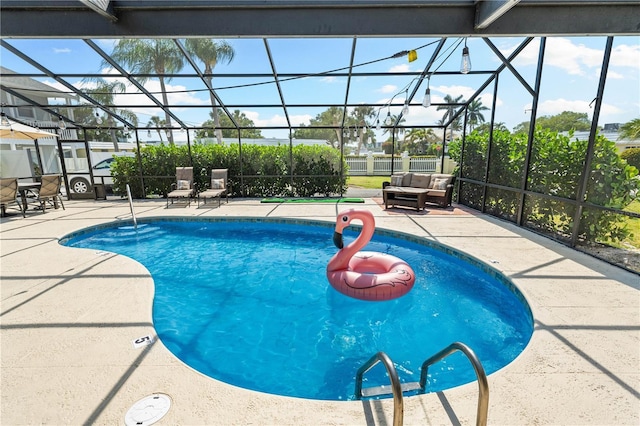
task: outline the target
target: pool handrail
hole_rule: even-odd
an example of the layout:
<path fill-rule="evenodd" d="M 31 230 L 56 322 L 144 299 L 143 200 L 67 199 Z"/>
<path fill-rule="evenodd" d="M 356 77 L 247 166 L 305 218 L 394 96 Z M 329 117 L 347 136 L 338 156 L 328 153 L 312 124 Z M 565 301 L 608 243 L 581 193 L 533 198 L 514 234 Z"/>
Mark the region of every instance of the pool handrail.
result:
<path fill-rule="evenodd" d="M 129 204 L 131 212 L 134 228 L 137 229 L 137 221 L 133 205 L 131 193 L 129 184 L 126 184 L 126 188 L 128 199 Z"/>
<path fill-rule="evenodd" d="M 364 374 L 380 362 L 382 362 L 386 369 L 390 379 L 394 403 L 394 407 L 393 426 L 403 426 L 403 395 L 401 386 L 396 369 L 393 363 L 386 353 L 380 351 L 370 358 L 363 366 L 358 369 L 356 376 L 356 382 L 355 395 L 356 399 L 362 399 L 362 380 Z"/>
<path fill-rule="evenodd" d="M 465 354 L 471 363 L 475 371 L 479 387 L 478 405 L 476 423 L 477 426 L 486 426 L 487 422 L 488 410 L 489 390 L 487 376 L 481 363 L 473 351 L 466 344 L 459 342 L 454 342 L 436 354 L 424 361 L 421 368 L 420 387 L 423 393 L 426 388 L 426 382 L 429 366 L 439 361 L 455 352 L 459 351 Z"/>

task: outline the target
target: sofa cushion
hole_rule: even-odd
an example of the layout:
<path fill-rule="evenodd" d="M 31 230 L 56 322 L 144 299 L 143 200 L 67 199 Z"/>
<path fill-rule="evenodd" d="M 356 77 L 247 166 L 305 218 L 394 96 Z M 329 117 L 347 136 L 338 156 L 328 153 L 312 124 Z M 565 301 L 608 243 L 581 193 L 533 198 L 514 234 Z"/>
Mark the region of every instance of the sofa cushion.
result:
<path fill-rule="evenodd" d="M 411 186 L 411 182 L 413 174 L 414 173 L 409 172 L 405 172 L 403 177 L 402 186 Z"/>
<path fill-rule="evenodd" d="M 451 183 L 453 179 L 453 175 L 443 174 L 433 174 L 431 177 L 430 189 L 446 190 L 447 186 Z"/>
<path fill-rule="evenodd" d="M 416 173 L 414 173 L 411 179 L 411 181 L 410 186 L 416 188 L 422 188 L 426 189 L 430 188 L 431 176 L 430 174 Z"/>
<path fill-rule="evenodd" d="M 391 186 L 397 186 L 399 187 L 404 185 L 402 185 L 404 177 L 405 174 L 403 173 L 399 174 L 395 174 L 391 176 L 391 183 L 390 181 Z"/>
<path fill-rule="evenodd" d="M 428 197 L 445 197 L 447 192 L 446 190 L 431 189 L 430 191 L 429 189 Z"/>

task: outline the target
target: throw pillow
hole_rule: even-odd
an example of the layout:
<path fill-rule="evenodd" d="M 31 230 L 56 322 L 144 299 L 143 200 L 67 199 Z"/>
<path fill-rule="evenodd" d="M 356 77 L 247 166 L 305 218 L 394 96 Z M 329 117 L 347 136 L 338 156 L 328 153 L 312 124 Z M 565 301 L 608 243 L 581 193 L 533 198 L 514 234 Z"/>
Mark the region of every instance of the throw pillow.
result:
<path fill-rule="evenodd" d="M 391 177 L 391 185 L 394 186 L 402 186 L 403 179 L 403 175 L 394 175 L 392 176 Z"/>
<path fill-rule="evenodd" d="M 211 182 L 211 189 L 224 189 L 224 179 L 212 179 Z"/>
<path fill-rule="evenodd" d="M 432 186 L 433 189 L 442 190 L 446 190 L 448 183 L 448 179 L 446 178 L 436 178 L 433 183 Z"/>
<path fill-rule="evenodd" d="M 177 189 L 180 190 L 189 190 L 190 188 L 190 181 L 188 180 L 178 180 L 177 185 Z"/>

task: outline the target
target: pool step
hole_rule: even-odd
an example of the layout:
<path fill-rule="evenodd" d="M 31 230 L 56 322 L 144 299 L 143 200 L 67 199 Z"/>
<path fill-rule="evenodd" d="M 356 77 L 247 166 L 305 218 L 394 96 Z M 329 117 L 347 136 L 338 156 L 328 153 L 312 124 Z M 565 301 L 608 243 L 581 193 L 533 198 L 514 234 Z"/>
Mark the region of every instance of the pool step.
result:
<path fill-rule="evenodd" d="M 362 389 L 362 397 L 371 397 L 375 396 L 392 394 L 392 385 L 381 385 Z M 422 389 L 419 382 L 408 382 L 400 384 L 402 392 L 413 391 Z"/>

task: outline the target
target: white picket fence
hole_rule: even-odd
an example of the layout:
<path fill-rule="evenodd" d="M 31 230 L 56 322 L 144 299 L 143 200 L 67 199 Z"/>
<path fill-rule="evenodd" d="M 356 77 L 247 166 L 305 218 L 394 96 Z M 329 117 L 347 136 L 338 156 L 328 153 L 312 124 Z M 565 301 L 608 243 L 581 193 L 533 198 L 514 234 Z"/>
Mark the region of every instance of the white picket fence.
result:
<path fill-rule="evenodd" d="M 392 158 L 388 156 L 346 156 L 345 158 L 349 168 L 349 175 L 391 175 L 391 170 Z M 393 165 L 394 172 L 408 172 L 431 173 L 439 172 L 442 158 L 410 157 L 395 157 Z M 455 163 L 449 159 L 445 157 L 445 172 L 448 172 L 455 167 Z"/>

